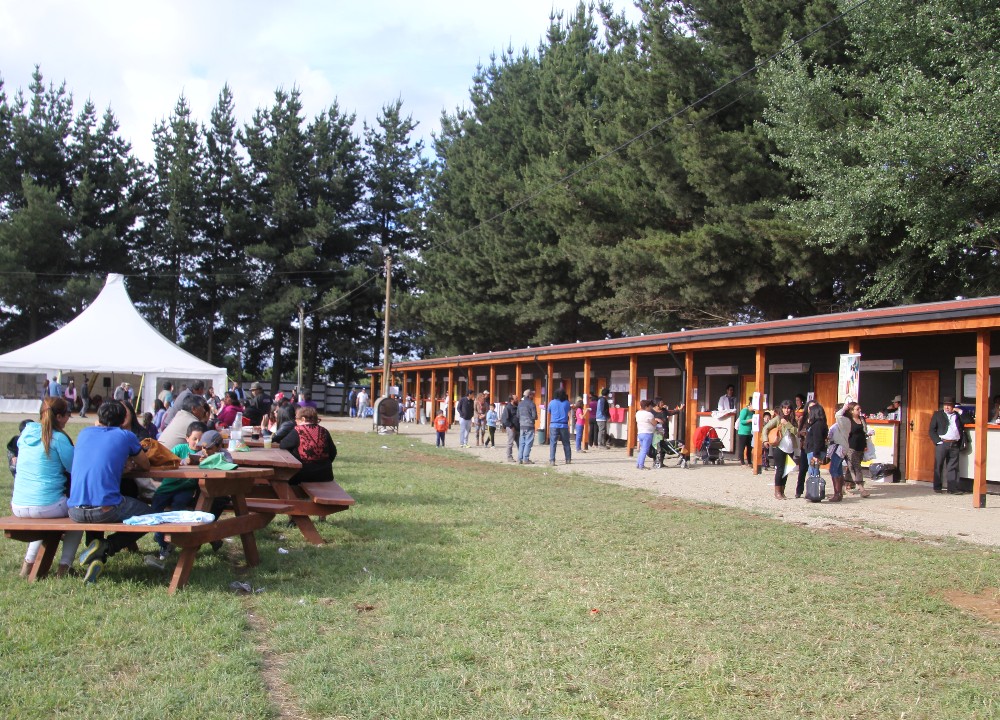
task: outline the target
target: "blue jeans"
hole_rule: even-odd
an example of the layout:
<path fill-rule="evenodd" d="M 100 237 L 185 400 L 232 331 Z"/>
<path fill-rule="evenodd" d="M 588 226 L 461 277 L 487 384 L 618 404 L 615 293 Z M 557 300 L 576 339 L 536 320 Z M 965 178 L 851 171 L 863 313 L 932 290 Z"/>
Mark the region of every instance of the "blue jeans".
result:
<path fill-rule="evenodd" d="M 575 428 L 576 430 L 575 444 L 577 452 L 580 452 L 582 448 L 582 441 L 584 433 L 584 424 L 576 424 Z"/>
<path fill-rule="evenodd" d="M 566 462 L 571 462 L 571 447 L 568 427 L 553 428 L 550 428 L 550 462 L 555 462 L 557 442 L 561 440 L 564 450 L 564 455 Z"/>
<path fill-rule="evenodd" d="M 652 444 L 653 438 L 653 433 L 643 433 L 638 435 L 638 454 L 636 466 L 638 468 L 644 468 L 647 456 Z"/>
<path fill-rule="evenodd" d="M 844 460 L 840 456 L 836 450 L 830 455 L 830 465 L 829 472 L 832 477 L 843 478 L 844 474 L 843 465 Z"/>
<path fill-rule="evenodd" d="M 124 496 L 121 503 L 105 511 L 100 508 L 69 507 L 69 517 L 75 522 L 88 523 L 117 523 L 134 516 L 149 514 L 152 509 L 143 502 L 131 497 Z M 110 557 L 133 542 L 141 536 L 139 533 L 113 533 L 107 537 L 108 548 L 105 557 Z"/>
<path fill-rule="evenodd" d="M 521 462 L 528 461 L 533 444 L 535 435 L 534 427 L 530 429 L 523 429 L 520 431 L 520 435 L 518 447 L 518 460 Z"/>
<path fill-rule="evenodd" d="M 184 489 L 169 493 L 160 494 L 156 493 L 152 498 L 150 510 L 154 513 L 163 512 L 168 506 L 173 510 L 186 510 L 192 508 L 194 504 L 196 489 Z M 165 542 L 163 533 L 158 532 L 154 534 L 154 539 L 161 550 L 167 550 L 167 543 Z"/>

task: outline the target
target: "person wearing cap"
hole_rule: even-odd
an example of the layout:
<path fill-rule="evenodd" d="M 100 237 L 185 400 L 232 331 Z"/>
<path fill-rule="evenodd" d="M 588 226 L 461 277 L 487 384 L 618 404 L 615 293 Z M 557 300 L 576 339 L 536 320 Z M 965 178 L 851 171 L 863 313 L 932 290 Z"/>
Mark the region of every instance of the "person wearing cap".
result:
<path fill-rule="evenodd" d="M 893 420 L 901 420 L 901 412 L 900 408 L 902 399 L 900 395 L 896 395 L 888 405 L 884 412 L 886 419 Z"/>
<path fill-rule="evenodd" d="M 257 426 L 261 425 L 264 419 L 269 413 L 272 402 L 271 398 L 265 393 L 260 382 L 254 381 L 250 387 L 250 396 L 247 400 L 244 407 L 244 414 L 253 426 Z"/>
<path fill-rule="evenodd" d="M 953 397 L 947 396 L 942 399 L 942 409 L 937 411 L 932 415 L 929 428 L 929 435 L 935 446 L 935 457 L 933 487 L 935 493 L 945 492 L 945 487 L 948 494 L 963 494 L 959 487 L 958 473 L 959 453 L 963 445 L 964 431 L 960 415 L 955 410 L 955 402 Z"/>
<path fill-rule="evenodd" d="M 519 431 L 518 460 L 519 464 L 535 464 L 529 458 L 535 435 L 535 427 L 538 417 L 538 412 L 534 401 L 535 391 L 531 389 L 524 389 L 522 399 L 517 408 Z"/>

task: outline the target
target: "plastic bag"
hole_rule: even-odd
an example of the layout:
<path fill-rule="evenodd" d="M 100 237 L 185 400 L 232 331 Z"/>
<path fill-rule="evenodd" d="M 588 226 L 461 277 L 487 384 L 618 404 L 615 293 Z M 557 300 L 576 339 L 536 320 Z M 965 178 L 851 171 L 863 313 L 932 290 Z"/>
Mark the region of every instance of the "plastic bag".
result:
<path fill-rule="evenodd" d="M 778 448 L 787 455 L 794 455 L 797 449 L 797 442 L 794 434 L 790 432 L 786 432 L 782 437 L 778 444 Z"/>

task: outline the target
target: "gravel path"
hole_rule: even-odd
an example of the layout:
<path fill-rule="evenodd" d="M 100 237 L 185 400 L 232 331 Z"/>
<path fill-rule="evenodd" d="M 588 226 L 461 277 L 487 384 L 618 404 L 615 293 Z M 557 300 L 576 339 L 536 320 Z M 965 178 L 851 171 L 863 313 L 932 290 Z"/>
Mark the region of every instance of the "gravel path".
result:
<path fill-rule="evenodd" d="M 557 467 L 548 466 L 548 446 L 540 448 L 536 445 L 532 451 L 533 469 L 541 474 L 574 472 L 604 482 L 648 490 L 655 495 L 734 507 L 789 522 L 820 529 L 841 529 L 893 537 L 917 537 L 935 543 L 947 538 L 1000 549 L 1000 495 L 995 490 L 987 496 L 987 508 L 973 509 L 971 495 L 934 494 L 929 483 L 868 484 L 872 497 L 865 499 L 849 493 L 840 504 L 816 503 L 792 499 L 780 501 L 773 498 L 773 473 L 755 476 L 735 463 L 718 466 L 693 465 L 687 470 L 674 467 L 645 471 L 635 469 L 635 457 L 629 458 L 624 450 L 592 451 L 574 455 L 571 466 L 563 464 L 561 446 L 557 450 Z M 504 463 L 506 453 L 505 442 L 498 437 L 499 448 L 473 448 L 459 450 L 483 461 Z M 323 423 L 332 430 L 372 432 L 371 421 L 336 418 Z M 399 434 L 433 445 L 435 437 L 430 426 L 401 424 Z M 456 449 L 458 437 L 457 429 L 448 433 L 449 448 Z M 794 493 L 794 479 L 788 488 Z"/>

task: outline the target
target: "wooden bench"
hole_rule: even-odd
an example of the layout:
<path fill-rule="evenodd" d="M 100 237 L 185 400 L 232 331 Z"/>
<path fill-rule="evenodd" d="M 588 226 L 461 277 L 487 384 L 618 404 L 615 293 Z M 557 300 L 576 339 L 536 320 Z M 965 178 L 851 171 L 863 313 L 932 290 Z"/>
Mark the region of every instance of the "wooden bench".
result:
<path fill-rule="evenodd" d="M 153 470 L 143 471 L 142 475 L 159 479 L 182 476 L 198 480 L 200 491 L 196 509 L 208 512 L 214 497 L 229 496 L 232 501 L 232 515 L 226 515 L 211 523 L 174 523 L 154 525 L 127 525 L 123 523 L 79 523 L 67 518 L 38 519 L 14 517 L 0 518 L 0 527 L 7 538 L 27 542 L 42 540 L 42 551 L 36 559 L 29 576 L 31 583 L 47 576 L 64 533 L 72 530 L 111 533 L 118 532 L 140 534 L 162 532 L 166 540 L 181 549 L 168 591 L 171 595 L 187 584 L 199 548 L 202 544 L 236 536 L 240 536 L 247 565 L 256 566 L 260 560 L 254 532 L 270 523 L 274 515 L 285 511 L 285 506 L 272 504 L 251 506 L 245 496 L 258 480 L 264 480 L 272 474 L 268 469 L 242 469 L 227 471 L 186 467 L 169 471 Z"/>
<path fill-rule="evenodd" d="M 255 507 L 268 508 L 276 514 L 287 514 L 302 533 L 305 539 L 315 545 L 321 545 L 325 543 L 312 521 L 313 517 L 324 517 L 349 509 L 356 501 L 334 481 L 293 485 L 283 481 L 273 480 L 267 485 L 267 490 L 273 497 L 262 497 L 264 490 L 259 484 L 255 490 L 256 495 L 247 499 L 247 503 L 253 503 Z"/>
<path fill-rule="evenodd" d="M 346 510 L 355 504 L 355 500 L 335 481 L 292 485 L 288 482 L 301 468 L 301 463 L 288 451 L 276 448 L 233 453 L 234 461 L 242 467 L 270 468 L 274 472 L 269 478 L 259 480 L 247 500 L 262 508 L 270 508 L 276 514 L 287 514 L 309 542 L 315 545 L 321 545 L 325 542 L 313 523 L 312 517 L 326 517 L 334 513 Z"/>

